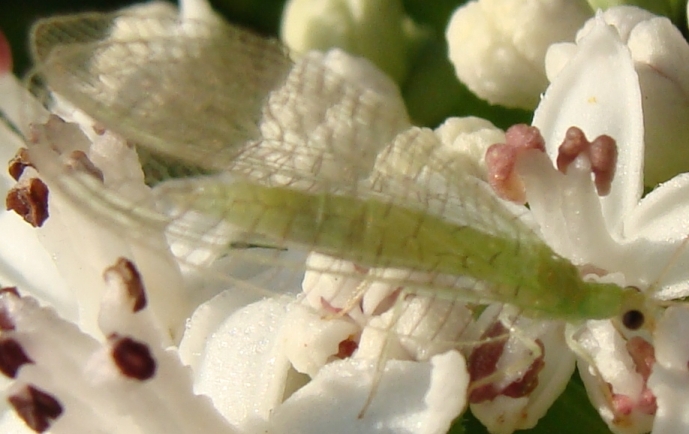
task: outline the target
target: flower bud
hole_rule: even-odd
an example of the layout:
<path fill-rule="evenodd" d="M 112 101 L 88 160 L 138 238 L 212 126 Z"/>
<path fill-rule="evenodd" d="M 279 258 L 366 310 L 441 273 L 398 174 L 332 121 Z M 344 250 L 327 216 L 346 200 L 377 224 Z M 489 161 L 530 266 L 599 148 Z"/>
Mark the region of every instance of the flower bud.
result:
<path fill-rule="evenodd" d="M 365 57 L 370 60 L 394 79 L 397 83 L 401 83 L 407 75 L 410 60 L 416 45 L 414 41 L 420 37 L 420 33 L 406 13 L 400 0 L 357 0 L 353 1 L 333 0 L 291 0 L 286 4 L 282 19 L 281 38 L 288 47 L 298 53 L 302 53 L 312 50 L 326 50 L 333 47 L 338 47 L 353 54 Z"/>
<path fill-rule="evenodd" d="M 446 32 L 449 48 L 449 56 L 459 79 L 477 95 L 493 104 L 529 109 L 534 109 L 548 83 L 545 73 L 544 59 L 547 48 L 554 42 L 572 40 L 577 30 L 592 13 L 585 1 L 575 0 L 536 1 L 510 0 L 481 0 L 468 3 L 455 11 Z"/>
<path fill-rule="evenodd" d="M 595 10 L 599 9 L 604 10 L 614 7 L 627 5 L 642 8 L 656 14 L 665 16 L 676 22 L 678 21 L 682 12 L 684 5 L 682 1 L 676 0 L 588 0 L 589 5 Z"/>

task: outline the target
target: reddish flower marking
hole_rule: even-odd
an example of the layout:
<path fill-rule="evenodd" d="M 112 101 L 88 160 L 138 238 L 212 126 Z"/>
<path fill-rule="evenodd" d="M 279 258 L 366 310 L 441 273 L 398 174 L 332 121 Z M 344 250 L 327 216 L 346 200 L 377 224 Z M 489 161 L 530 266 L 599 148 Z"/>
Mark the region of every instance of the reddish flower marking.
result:
<path fill-rule="evenodd" d="M 3 287 L 5 288 L 0 288 L 0 295 L 5 294 L 11 294 L 16 297 L 20 297 L 20 295 L 18 289 L 15 287 Z"/>
<path fill-rule="evenodd" d="M 358 349 L 358 343 L 354 340 L 352 336 L 351 336 L 346 339 L 340 342 L 338 346 L 338 352 L 335 356 L 340 359 L 344 359 L 352 356 L 354 352 Z"/>
<path fill-rule="evenodd" d="M 126 377 L 142 381 L 152 378 L 155 374 L 157 366 L 148 346 L 144 343 L 136 341 L 128 337 L 121 337 L 117 335 L 111 335 L 109 338 L 112 348 L 112 357 L 121 373 Z"/>
<path fill-rule="evenodd" d="M 544 356 L 545 348 L 541 341 L 537 340 L 536 342 L 540 349 L 540 355 L 534 360 L 525 373 L 522 378 L 510 384 L 502 391 L 502 395 L 514 398 L 518 398 L 529 395 L 539 384 L 538 377 L 539 373 L 545 367 Z"/>
<path fill-rule="evenodd" d="M 19 416 L 30 428 L 37 432 L 43 432 L 49 429 L 53 421 L 59 417 L 63 412 L 62 406 L 56 398 L 49 394 L 30 385 L 28 385 L 16 393 L 8 397 L 8 400 Z"/>
<path fill-rule="evenodd" d="M 27 148 L 20 148 L 15 156 L 9 161 L 8 166 L 8 171 L 10 175 L 16 181 L 18 181 L 23 172 L 26 167 L 33 167 L 30 161 Z"/>
<path fill-rule="evenodd" d="M 6 199 L 6 209 L 15 211 L 18 214 L 27 222 L 35 227 L 40 227 L 49 216 L 48 207 L 48 187 L 39 178 L 31 178 L 19 183 L 8 192 Z"/>
<path fill-rule="evenodd" d="M 508 339 L 508 329 L 500 322 L 496 322 L 485 332 L 482 338 L 491 340 L 479 346 L 470 355 L 467 364 L 472 385 L 497 373 L 497 364 L 501 357 Z M 471 388 L 468 400 L 472 403 L 479 403 L 492 400 L 500 395 L 515 398 L 527 396 L 538 386 L 538 376 L 545 365 L 544 360 L 544 344 L 539 340 L 535 340 L 540 349 L 540 354 L 531 364 L 522 377 L 500 389 L 495 384 L 482 382 L 479 386 Z"/>
<path fill-rule="evenodd" d="M 626 395 L 618 394 L 613 394 L 612 401 L 612 406 L 616 415 L 621 416 L 627 416 L 635 409 L 645 414 L 654 415 L 657 410 L 657 405 L 656 398 L 648 387 L 647 382 L 655 361 L 654 348 L 647 340 L 637 336 L 627 340 L 626 347 L 635 365 L 635 370 L 643 378 L 643 389 L 638 400 L 634 400 Z"/>
<path fill-rule="evenodd" d="M 16 378 L 16 375 L 20 368 L 25 364 L 30 364 L 34 363 L 25 353 L 20 343 L 14 339 L 10 338 L 0 339 L 0 371 L 6 376 L 10 378 Z"/>
<path fill-rule="evenodd" d="M 13 66 L 11 49 L 8 41 L 4 34 L 0 30 L 0 75 L 7 74 L 5 73 L 11 72 Z"/>
<path fill-rule="evenodd" d="M 467 366 L 470 376 L 470 383 L 473 384 L 494 374 L 497 369 L 497 364 L 504 350 L 504 347 L 507 341 L 507 330 L 502 323 L 498 321 L 491 326 L 482 336 L 483 339 L 487 339 L 494 338 L 489 341 L 480 345 L 472 351 L 467 361 Z M 470 389 L 469 399 L 471 403 L 478 403 L 494 399 L 500 394 L 492 383 L 487 383 Z"/>
<path fill-rule="evenodd" d="M 132 311 L 135 313 L 145 308 L 147 304 L 147 298 L 143 282 L 141 276 L 136 267 L 132 262 L 125 258 L 119 258 L 114 265 L 106 269 L 103 276 L 105 280 L 116 279 L 124 286 L 129 297 L 132 303 Z"/>

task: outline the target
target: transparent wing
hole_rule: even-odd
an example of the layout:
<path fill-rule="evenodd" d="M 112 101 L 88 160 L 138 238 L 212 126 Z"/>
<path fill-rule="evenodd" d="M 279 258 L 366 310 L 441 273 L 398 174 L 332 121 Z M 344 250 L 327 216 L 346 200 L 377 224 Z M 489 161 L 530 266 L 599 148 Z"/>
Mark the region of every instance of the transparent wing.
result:
<path fill-rule="evenodd" d="M 164 8 L 153 14 L 132 12 L 113 15 L 92 14 L 57 17 L 41 21 L 32 30 L 32 48 L 37 68 L 52 90 L 110 128 L 135 142 L 144 144 L 159 153 L 183 158 L 188 162 L 219 168 L 232 159 L 235 146 L 258 136 L 257 127 L 266 93 L 284 80 L 292 64 L 280 45 L 247 32 L 216 22 L 184 22 L 179 20 L 174 9 Z"/>
<path fill-rule="evenodd" d="M 96 14 L 54 18 L 38 23 L 34 30 L 35 83 L 60 107 L 65 100 L 96 120 L 89 157 L 98 167 L 96 155 L 109 154 L 108 134 L 101 130 L 112 131 L 134 143 L 149 184 L 155 186 L 153 195 L 132 188 L 129 174 L 78 170 L 69 162 L 73 144 L 56 137 L 37 141 L 29 156 L 50 185 L 100 221 L 142 242 L 156 245 L 164 231 L 176 257 L 192 267 L 212 265 L 213 277 L 255 290 L 280 288 L 287 283 L 303 286 L 306 301 L 322 313 L 346 312 L 353 322 L 366 315 L 376 317 L 357 340 L 362 347 L 381 348 L 376 339 L 396 335 L 405 351 L 421 359 L 465 344 L 481 353 L 483 341 L 496 338 L 485 331 L 502 315 L 500 306 L 490 311 L 463 301 L 505 301 L 505 292 L 470 276 L 445 274 L 414 239 L 417 228 L 427 229 L 440 250 L 451 250 L 449 239 L 466 227 L 508 241 L 509 250 L 497 252 L 482 246 L 472 246 L 478 254 L 452 257 L 458 264 L 470 260 L 488 268 L 497 255 L 514 255 L 542 243 L 522 217 L 523 210 L 498 200 L 483 181 L 472 174 L 461 152 L 451 149 L 431 130 L 411 127 L 396 88 L 340 53 L 310 54 L 293 63 L 279 44 L 217 21 L 180 21 L 173 10 L 161 9 L 151 13 Z M 377 236 L 368 253 L 385 250 L 390 242 L 407 254 L 406 269 L 390 269 L 373 255 L 361 262 L 346 240 L 360 238 L 362 228 Z M 332 208 L 327 220 L 338 228 L 325 230 L 322 220 L 300 210 L 299 193 L 310 205 L 328 202 L 353 205 Z M 540 353 L 531 336 L 524 340 L 529 357 L 515 364 L 508 377 L 517 379 Z M 416 211 L 396 229 L 384 215 L 400 208 Z M 327 239 L 343 240 L 325 257 L 298 253 L 318 250 Z M 507 317 L 505 331 L 526 320 L 512 310 Z M 428 227 L 430 221 L 446 223 L 454 229 L 436 234 Z M 367 219 L 366 207 L 380 209 L 383 218 Z M 259 230 L 276 217 L 281 222 L 270 231 Z M 504 346 L 509 332 L 498 331 Z M 270 200 L 259 200 L 259 191 L 269 194 Z M 297 240 L 299 231 L 308 236 Z"/>
<path fill-rule="evenodd" d="M 284 187 L 312 195 L 313 201 L 332 196 L 416 209 L 423 215 L 432 215 L 459 227 L 468 227 L 511 241 L 514 247 L 543 244 L 522 220 L 518 210 L 496 198 L 481 180 L 469 174 L 455 152 L 443 145 L 431 130 L 411 128 L 396 91 L 383 83 L 361 83 L 334 70 L 348 61 L 345 56 L 312 54 L 293 64 L 280 45 L 219 21 L 183 21 L 172 10 L 162 9 L 153 14 L 125 13 L 110 15 L 93 14 L 53 18 L 37 23 L 32 40 L 38 75 L 48 90 L 78 107 L 105 127 L 137 144 L 153 184 L 174 173 L 203 176 L 169 182 L 159 189 L 159 201 L 167 206 L 165 213 L 152 206 L 149 198 L 132 198 L 88 174 L 69 172 L 34 153 L 43 174 L 99 218 L 143 240 L 152 231 L 166 230 L 171 237 L 188 245 L 264 245 L 281 248 L 297 245 L 308 250 L 319 250 L 315 241 L 298 242 L 291 237 L 299 211 L 259 201 L 241 218 L 253 220 L 238 232 L 229 224 L 238 213 L 236 203 L 219 201 L 207 194 L 209 187 L 231 185 L 240 181 L 265 187 Z M 257 229 L 259 223 L 280 212 L 287 215 L 284 236 L 268 235 Z M 364 216 L 343 211 L 340 238 L 354 237 Z M 384 221 L 370 221 L 367 230 L 383 232 Z M 413 277 L 396 277 L 395 282 L 420 285 Z M 414 263 L 423 252 L 410 252 L 410 263 Z M 441 286 L 442 279 L 420 286 Z M 370 259 L 364 266 L 375 267 L 381 265 Z"/>

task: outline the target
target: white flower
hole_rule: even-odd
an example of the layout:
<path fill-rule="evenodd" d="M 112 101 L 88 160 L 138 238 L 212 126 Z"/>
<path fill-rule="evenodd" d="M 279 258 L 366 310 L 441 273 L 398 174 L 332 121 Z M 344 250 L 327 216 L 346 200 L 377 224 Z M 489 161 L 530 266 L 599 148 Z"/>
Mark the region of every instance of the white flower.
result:
<path fill-rule="evenodd" d="M 533 123 L 543 136 L 546 153 L 527 151 L 517 157 L 516 168 L 519 180 L 498 177 L 498 186 L 518 198 L 522 191 L 544 239 L 556 252 L 572 261 L 590 278 L 610 281 L 622 286 L 634 285 L 653 299 L 677 299 L 689 294 L 689 277 L 686 267 L 678 266 L 689 259 L 689 252 L 683 247 L 688 231 L 685 217 L 689 203 L 689 176 L 682 174 L 661 185 L 642 199 L 644 138 L 643 127 L 642 94 L 632 58 L 617 30 L 598 16 L 579 41 L 576 50 L 550 86 L 536 112 Z M 579 357 L 580 371 L 592 401 L 614 432 L 645 432 L 650 430 L 657 402 L 649 388 L 648 379 L 654 362 L 653 339 L 662 339 L 663 329 L 653 331 L 654 311 L 650 309 L 645 319 L 645 327 L 637 331 L 632 318 L 592 321 L 570 329 L 570 344 Z M 524 138 L 524 129 L 506 133 L 510 137 Z M 659 400 L 658 414 L 669 413 L 661 407 L 667 401 Z M 610 152 L 617 143 L 617 156 Z"/>
<path fill-rule="evenodd" d="M 689 312 L 686 306 L 675 306 L 667 309 L 657 325 L 654 343 L 655 349 L 655 365 L 648 381 L 648 385 L 655 395 L 658 407 L 653 426 L 653 432 L 660 433 L 682 432 L 686 431 L 689 421 L 687 417 L 686 406 L 689 401 L 689 355 L 687 351 L 686 338 L 689 334 Z"/>
<path fill-rule="evenodd" d="M 556 42 L 572 40 L 576 31 L 591 15 L 591 10 L 584 0 L 531 1 L 515 0 L 481 0 L 469 2 L 457 9 L 453 15 L 447 28 L 446 37 L 449 47 L 449 57 L 460 80 L 477 95 L 493 104 L 532 109 L 538 104 L 540 94 L 544 91 L 548 83 L 545 75 L 544 60 L 547 47 Z"/>
<path fill-rule="evenodd" d="M 680 32 L 668 18 L 656 16 L 642 9 L 629 6 L 610 8 L 600 15 L 605 22 L 616 27 L 623 42 L 629 48 L 639 80 L 641 91 L 644 116 L 645 137 L 644 180 L 646 186 L 653 186 L 689 169 L 689 164 L 683 158 L 676 158 L 676 150 L 686 146 L 685 138 L 689 130 L 685 121 L 689 112 L 689 45 Z M 570 56 L 574 46 L 570 43 L 554 44 L 548 52 L 545 62 L 549 80 L 553 81 L 563 64 Z M 595 21 L 590 19 L 577 34 L 577 42 L 589 32 Z"/>
<path fill-rule="evenodd" d="M 408 72 L 414 52 L 415 39 L 419 38 L 420 32 L 405 12 L 401 1 L 397 0 L 291 0 L 284 6 L 281 30 L 281 38 L 286 45 L 297 53 L 302 54 L 312 50 L 325 50 L 336 47 L 368 59 L 389 75 L 398 83 L 402 83 Z"/>
<path fill-rule="evenodd" d="M 40 170 L 22 166 L 19 187 L 46 174 L 48 196 L 30 202 L 48 210 L 47 219 L 36 225 L 71 295 L 51 290 L 50 284 L 38 280 L 36 294 L 68 317 L 61 320 L 51 308 L 40 308 L 32 298 L 8 293 L 0 297 L 0 323 L 4 329 L 3 368 L 14 381 L 6 390 L 21 417 L 37 431 L 50 428 L 51 432 L 245 432 L 346 432 L 357 431 L 442 433 L 465 407 L 468 379 L 463 356 L 447 347 L 422 357 L 379 363 L 380 333 L 371 335 L 368 355 L 354 358 L 346 336 L 354 331 L 351 321 L 327 321 L 293 296 L 256 302 L 257 294 L 241 295 L 241 286 L 228 289 L 201 306 L 197 305 L 219 289 L 205 286 L 187 260 L 203 263 L 217 251 L 194 251 L 184 238 L 171 238 L 176 256 L 171 253 L 165 233 L 147 233 L 144 245 L 137 243 L 135 226 L 130 236 L 111 233 L 111 227 L 93 219 L 88 207 L 76 206 L 51 182 L 67 180 L 65 164 L 92 177 L 137 207 L 154 206 L 157 197 L 145 186 L 135 151 L 120 137 L 95 125 L 85 116 L 62 101 L 56 108 L 62 116 L 80 123 L 66 123 L 55 117 L 33 127 L 31 160 Z M 383 144 L 409 125 L 401 100 L 387 78 L 364 61 L 336 53 L 306 56 L 302 62 L 308 72 L 330 69 L 376 92 L 387 94 L 390 124 L 378 123 L 377 128 L 359 137 L 362 149 Z M 285 80 L 285 88 L 274 92 L 266 107 L 261 128 L 269 141 L 272 121 L 279 126 L 290 125 L 278 116 L 299 116 L 301 109 L 321 111 L 310 104 L 308 75 L 297 65 L 294 78 Z M 13 109 L 16 102 L 34 103 L 28 95 L 12 96 L 20 91 L 12 76 L 2 73 L 2 110 L 22 131 L 24 118 Z M 261 285 L 273 278 L 287 288 L 299 286 L 294 273 L 276 276 L 274 270 L 239 266 L 246 285 Z M 292 131 L 295 142 L 307 144 L 313 136 L 338 130 L 327 118 L 310 118 Z M 322 328 L 325 339 L 309 341 L 310 336 L 294 334 L 295 323 L 308 330 L 310 323 Z M 348 96 L 335 87 L 332 99 L 319 99 L 330 108 L 348 108 Z M 15 415 L 6 414 L 7 431 L 27 432 Z M 112 33 L 122 38 L 128 30 L 125 20 L 119 20 Z M 292 367 L 314 375 L 308 383 Z M 31 273 L 41 272 L 43 265 L 32 262 Z M 8 129 L 7 134 L 13 144 L 21 141 Z M 35 291 L 17 282 L 22 293 Z M 305 350 L 293 351 L 302 343 L 309 345 Z M 136 308 L 144 294 L 147 302 Z M 154 14 L 165 12 L 151 5 Z M 146 16 L 146 7 L 135 12 Z M 340 355 L 327 354 L 334 348 Z M 40 259 L 40 247 L 33 258 Z M 367 406 L 364 418 L 358 415 Z"/>

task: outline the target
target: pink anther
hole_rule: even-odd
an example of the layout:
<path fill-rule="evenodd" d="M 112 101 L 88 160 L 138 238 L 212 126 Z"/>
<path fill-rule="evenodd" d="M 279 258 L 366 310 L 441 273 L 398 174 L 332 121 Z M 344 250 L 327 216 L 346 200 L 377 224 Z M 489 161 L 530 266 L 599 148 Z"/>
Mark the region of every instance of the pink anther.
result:
<path fill-rule="evenodd" d="M 486 153 L 485 159 L 488 170 L 488 182 L 497 194 L 504 199 L 519 203 L 524 203 L 526 199 L 524 184 L 516 172 L 516 165 L 519 157 L 529 150 L 536 150 L 545 152 L 545 142 L 537 128 L 523 124 L 518 124 L 509 128 L 505 134 L 506 144 L 495 144 L 489 147 Z"/>
<path fill-rule="evenodd" d="M 599 196 L 605 196 L 609 194 L 614 176 L 616 167 L 618 151 L 615 140 L 611 137 L 606 135 L 600 135 L 591 144 L 590 153 L 589 157 L 591 161 L 591 169 L 594 176 L 594 180 Z"/>
<path fill-rule="evenodd" d="M 558 150 L 558 154 L 556 162 L 557 167 L 560 172 L 566 173 L 569 166 L 581 155 L 589 159 L 591 166 L 591 171 L 594 176 L 594 181 L 598 195 L 603 196 L 609 194 L 614 177 L 617 159 L 617 148 L 615 140 L 611 137 L 606 135 L 599 136 L 590 143 L 581 129 L 573 126 L 568 129 L 564 139 Z"/>

